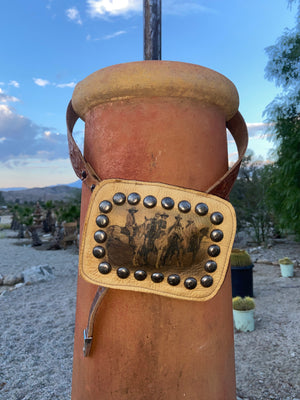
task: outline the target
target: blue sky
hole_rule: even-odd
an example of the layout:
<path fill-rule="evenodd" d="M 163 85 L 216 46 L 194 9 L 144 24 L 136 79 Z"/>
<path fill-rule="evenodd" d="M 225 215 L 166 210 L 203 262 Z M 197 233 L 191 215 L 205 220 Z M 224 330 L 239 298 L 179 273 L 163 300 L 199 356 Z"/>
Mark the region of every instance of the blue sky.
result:
<path fill-rule="evenodd" d="M 10 0 L 1 3 L 0 44 L 0 188 L 15 187 L 34 187 L 73 182 L 77 179 L 70 165 L 66 138 L 65 113 L 67 105 L 72 95 L 75 84 L 96 70 L 115 64 L 143 60 L 143 29 L 142 0 Z M 286 0 L 162 0 L 162 59 L 187 62 L 207 66 L 227 76 L 237 87 L 240 97 L 240 110 L 248 124 L 250 137 L 249 147 L 267 160 L 267 152 L 271 145 L 265 137 L 262 113 L 278 92 L 278 87 L 264 79 L 264 69 L 267 62 L 265 47 L 274 44 L 286 27 L 294 27 L 296 9 L 288 9 Z M 83 123 L 79 123 L 76 128 L 76 139 L 82 144 Z M 229 154 L 233 154 L 235 150 L 229 142 Z"/>

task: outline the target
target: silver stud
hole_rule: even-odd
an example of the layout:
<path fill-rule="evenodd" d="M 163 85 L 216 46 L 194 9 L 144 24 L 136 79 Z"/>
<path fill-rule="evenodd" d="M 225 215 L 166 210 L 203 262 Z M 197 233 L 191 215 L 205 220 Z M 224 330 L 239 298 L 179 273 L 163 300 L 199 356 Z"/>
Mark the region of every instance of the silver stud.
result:
<path fill-rule="evenodd" d="M 151 208 L 155 207 L 157 203 L 157 199 L 153 196 L 151 195 L 149 195 L 144 198 L 143 203 L 146 208 Z"/>
<path fill-rule="evenodd" d="M 187 289 L 192 290 L 192 289 L 196 288 L 197 284 L 197 280 L 194 278 L 192 277 L 190 277 L 186 279 L 185 280 L 184 284 Z"/>
<path fill-rule="evenodd" d="M 210 275 L 206 275 L 202 277 L 200 281 L 202 286 L 204 287 L 208 287 L 212 286 L 213 282 L 213 278 Z"/>
<path fill-rule="evenodd" d="M 181 211 L 183 213 L 188 213 L 191 209 L 191 205 L 188 201 L 184 200 L 180 202 L 179 201 L 178 207 L 179 211 Z"/>
<path fill-rule="evenodd" d="M 218 225 L 222 223 L 223 221 L 223 215 L 219 212 L 214 212 L 210 217 L 210 219 L 213 224 Z"/>
<path fill-rule="evenodd" d="M 222 231 L 218 229 L 214 230 L 213 230 L 210 235 L 211 240 L 213 240 L 215 242 L 219 242 L 223 239 L 223 235 L 224 236 Z"/>
<path fill-rule="evenodd" d="M 162 199 L 161 203 L 163 208 L 169 210 L 173 208 L 175 204 L 173 199 L 169 197 L 166 197 Z"/>
<path fill-rule="evenodd" d="M 101 202 L 99 206 L 100 211 L 104 213 L 109 213 L 112 209 L 112 203 L 110 201 L 106 200 L 105 200 Z"/>
<path fill-rule="evenodd" d="M 216 262 L 212 260 L 208 260 L 205 265 L 205 267 L 204 265 L 205 271 L 212 273 L 213 272 L 217 269 L 217 264 Z"/>
<path fill-rule="evenodd" d="M 173 286 L 177 286 L 180 282 L 180 276 L 176 274 L 172 274 L 174 275 L 169 275 L 167 279 L 168 283 Z"/>
<path fill-rule="evenodd" d="M 163 281 L 164 277 L 163 273 L 155 272 L 157 273 L 153 273 L 151 276 L 152 281 L 156 283 L 159 283 Z"/>
<path fill-rule="evenodd" d="M 105 256 L 106 252 L 105 253 L 105 248 L 101 246 L 97 246 L 95 247 L 94 247 L 93 251 L 93 255 L 97 258 L 103 258 Z"/>
<path fill-rule="evenodd" d="M 114 204 L 119 205 L 123 205 L 125 203 L 126 199 L 126 197 L 124 193 L 119 192 L 117 193 L 113 196 L 113 200 Z"/>
<path fill-rule="evenodd" d="M 103 262 L 99 264 L 98 269 L 101 274 L 109 274 L 107 273 L 111 272 L 111 265 L 107 262 Z"/>
<path fill-rule="evenodd" d="M 208 206 L 204 203 L 198 203 L 195 208 L 195 212 L 199 215 L 202 216 L 206 215 L 208 212 Z"/>
<path fill-rule="evenodd" d="M 109 222 L 109 218 L 105 215 L 99 215 L 98 217 L 97 215 L 96 221 L 97 225 L 101 228 L 103 228 L 107 226 Z"/>
<path fill-rule="evenodd" d="M 102 230 L 99 230 L 95 232 L 94 237 L 95 241 L 99 243 L 102 243 L 106 241 L 107 237 L 107 236 L 106 232 Z"/>
<path fill-rule="evenodd" d="M 137 270 L 136 272 L 135 270 L 134 276 L 136 280 L 141 281 L 145 280 L 147 276 L 147 272 L 143 270 Z"/>
<path fill-rule="evenodd" d="M 209 245 L 208 252 L 209 256 L 213 257 L 217 257 L 220 253 L 220 247 L 217 245 L 211 245 L 210 247 Z"/>
<path fill-rule="evenodd" d="M 120 277 L 122 279 L 126 279 L 130 274 L 130 270 L 125 267 L 121 267 L 117 269 L 117 273 L 118 277 Z"/>
<path fill-rule="evenodd" d="M 139 194 L 134 192 L 135 193 L 132 193 L 128 195 L 128 199 L 127 199 L 129 204 L 132 205 L 136 205 L 140 202 L 141 198 Z"/>

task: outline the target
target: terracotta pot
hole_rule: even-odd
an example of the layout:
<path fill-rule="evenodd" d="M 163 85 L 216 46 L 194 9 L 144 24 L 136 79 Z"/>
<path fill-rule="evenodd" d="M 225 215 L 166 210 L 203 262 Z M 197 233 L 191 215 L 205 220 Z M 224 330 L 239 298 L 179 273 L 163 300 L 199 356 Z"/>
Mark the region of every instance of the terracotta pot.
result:
<path fill-rule="evenodd" d="M 77 85 L 72 99 L 73 107 L 85 122 L 84 156 L 102 179 L 117 178 L 161 182 L 204 191 L 220 178 L 228 168 L 226 133 L 225 123 L 238 111 L 238 94 L 233 84 L 220 74 L 199 66 L 183 63 L 160 61 L 147 61 L 113 66 L 96 72 Z M 83 331 L 86 325 L 90 306 L 97 288 L 78 277 L 78 283 L 72 392 L 72 400 L 117 399 L 140 400 L 181 399 L 198 400 L 235 399 L 234 349 L 230 275 L 229 269 L 225 281 L 216 297 L 209 301 L 201 302 L 176 300 L 156 295 L 110 289 L 96 318 L 93 345 L 90 357 L 83 358 Z M 84 221 L 91 191 L 83 184 L 81 215 L 81 227 Z"/>

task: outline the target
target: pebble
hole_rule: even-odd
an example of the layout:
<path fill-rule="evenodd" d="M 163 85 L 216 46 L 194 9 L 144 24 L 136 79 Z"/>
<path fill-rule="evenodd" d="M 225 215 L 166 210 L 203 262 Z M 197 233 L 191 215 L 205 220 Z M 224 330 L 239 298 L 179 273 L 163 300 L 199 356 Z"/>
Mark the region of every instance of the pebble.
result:
<path fill-rule="evenodd" d="M 3 280 L 3 285 L 12 286 L 19 283 L 23 281 L 23 276 L 21 274 L 17 275 L 10 274 L 6 276 L 5 276 Z"/>
<path fill-rule="evenodd" d="M 14 286 L 16 290 L 17 289 L 22 287 L 26 284 L 24 282 L 21 282 L 19 283 Z"/>
<path fill-rule="evenodd" d="M 51 267 L 47 264 L 43 265 L 34 266 L 30 268 L 23 271 L 24 281 L 26 285 L 39 282 L 43 282 L 54 278 L 53 271 Z"/>

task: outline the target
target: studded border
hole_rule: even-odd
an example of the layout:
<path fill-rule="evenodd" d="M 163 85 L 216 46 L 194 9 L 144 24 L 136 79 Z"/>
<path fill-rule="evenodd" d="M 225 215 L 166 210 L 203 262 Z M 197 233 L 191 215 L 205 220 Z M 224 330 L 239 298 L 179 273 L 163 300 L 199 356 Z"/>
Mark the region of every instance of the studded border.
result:
<path fill-rule="evenodd" d="M 107 239 L 107 234 L 103 229 L 109 226 L 109 214 L 112 210 L 114 206 L 121 206 L 127 203 L 132 206 L 136 206 L 142 201 L 144 207 L 151 209 L 156 207 L 158 202 L 156 197 L 152 195 L 147 195 L 142 199 L 141 195 L 136 192 L 132 192 L 127 196 L 122 192 L 118 192 L 113 195 L 112 200 L 102 200 L 99 205 L 100 214 L 96 217 L 96 225 L 101 229 L 96 231 L 94 235 L 94 239 L 97 244 L 93 249 L 93 256 L 99 259 L 104 259 L 106 255 L 106 248 L 100 245 L 105 243 Z M 216 257 L 220 254 L 221 250 L 217 243 L 221 242 L 224 237 L 223 231 L 217 228 L 223 223 L 224 219 L 222 213 L 215 211 L 210 216 L 211 223 L 217 227 L 212 231 L 209 238 L 216 244 L 211 244 L 207 250 L 208 255 L 212 258 Z M 179 212 L 186 214 L 193 211 L 190 202 L 186 200 L 181 200 L 177 205 Z M 110 274 L 113 270 L 111 265 L 106 261 L 99 262 L 98 270 L 100 274 L 105 275 Z M 200 202 L 195 207 L 194 212 L 199 216 L 204 216 L 208 214 L 209 209 L 206 203 Z M 166 210 L 172 210 L 176 205 L 174 200 L 170 197 L 163 197 L 161 201 L 161 206 Z M 207 273 L 200 278 L 200 284 L 205 288 L 210 288 L 213 284 L 213 277 Z M 193 277 L 189 277 L 184 280 L 184 287 L 189 290 L 193 290 L 197 287 L 198 283 L 197 279 Z M 177 274 L 171 274 L 167 276 L 167 281 L 170 286 L 176 286 L 180 284 L 182 278 Z M 204 266 L 205 271 L 209 273 L 215 272 L 218 266 L 216 260 L 207 260 Z M 127 279 L 130 275 L 130 269 L 126 267 L 120 267 L 116 269 L 117 276 L 121 279 Z M 138 281 L 143 281 L 148 278 L 147 272 L 141 268 L 134 271 L 134 278 Z M 150 276 L 153 283 L 160 283 L 166 278 L 162 272 L 153 272 Z"/>

